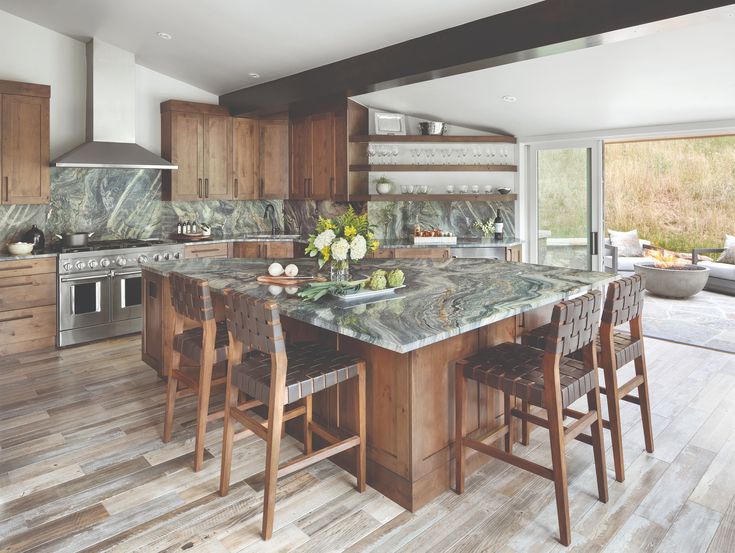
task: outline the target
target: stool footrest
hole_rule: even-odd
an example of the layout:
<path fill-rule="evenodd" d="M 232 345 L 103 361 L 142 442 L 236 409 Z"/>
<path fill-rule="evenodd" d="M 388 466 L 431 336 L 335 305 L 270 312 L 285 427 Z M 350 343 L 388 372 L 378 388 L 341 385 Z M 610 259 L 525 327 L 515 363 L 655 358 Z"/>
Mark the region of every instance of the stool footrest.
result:
<path fill-rule="evenodd" d="M 644 384 L 644 379 L 642 375 L 637 375 L 624 384 L 619 388 L 619 392 L 620 396 L 627 396 L 633 390 Z"/>
<path fill-rule="evenodd" d="M 564 437 L 565 443 L 568 443 L 580 434 L 591 425 L 596 423 L 598 414 L 596 410 L 592 410 L 585 414 L 568 427 L 564 427 Z"/>
<path fill-rule="evenodd" d="M 535 425 L 540 426 L 547 429 L 549 428 L 547 420 L 541 417 L 513 408 L 510 413 L 515 417 Z"/>
<path fill-rule="evenodd" d="M 473 449 L 489 456 L 496 458 L 550 480 L 554 479 L 553 471 L 547 467 L 538 464 L 523 458 L 507 453 L 503 450 L 472 439 L 464 438 L 462 441 L 462 445 Z"/>
<path fill-rule="evenodd" d="M 346 450 L 357 446 L 361 443 L 358 435 L 353 437 L 337 442 L 310 454 L 299 456 L 278 467 L 278 478 L 285 476 Z"/>

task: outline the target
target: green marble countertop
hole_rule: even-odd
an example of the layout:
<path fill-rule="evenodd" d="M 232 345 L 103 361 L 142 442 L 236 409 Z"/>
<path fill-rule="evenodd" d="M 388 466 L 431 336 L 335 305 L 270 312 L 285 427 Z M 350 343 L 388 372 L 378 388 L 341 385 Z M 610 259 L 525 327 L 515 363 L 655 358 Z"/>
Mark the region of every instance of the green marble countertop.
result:
<path fill-rule="evenodd" d="M 501 240 L 496 240 L 493 238 L 469 237 L 457 237 L 457 244 L 413 244 L 410 238 L 405 239 L 383 240 L 379 240 L 380 247 L 391 248 L 488 248 L 503 248 L 522 245 L 523 241 L 514 237 L 507 237 Z"/>
<path fill-rule="evenodd" d="M 173 270 L 198 278 L 208 279 L 211 289 L 216 291 L 228 288 L 278 300 L 282 315 L 401 353 L 406 353 L 437 342 L 604 285 L 618 278 L 611 274 L 485 259 L 453 259 L 441 262 L 426 260 L 371 260 L 352 268 L 353 275 L 367 273 L 376 268 L 401 268 L 406 276 L 406 287 L 396 292 L 397 299 L 367 304 L 347 306 L 335 299 L 326 297 L 316 303 L 305 302 L 280 287 L 271 287 L 257 283 L 255 278 L 267 272 L 268 261 L 237 259 L 193 259 L 183 261 L 143 265 L 145 270 L 164 276 Z M 317 265 L 312 259 L 300 259 L 293 261 L 299 266 L 300 274 L 313 274 Z"/>

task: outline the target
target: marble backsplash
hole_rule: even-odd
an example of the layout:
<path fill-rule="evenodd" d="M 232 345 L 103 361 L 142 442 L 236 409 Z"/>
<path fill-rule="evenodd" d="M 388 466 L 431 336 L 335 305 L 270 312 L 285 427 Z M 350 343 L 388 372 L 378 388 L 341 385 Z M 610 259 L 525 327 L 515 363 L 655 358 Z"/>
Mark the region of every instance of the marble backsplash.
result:
<path fill-rule="evenodd" d="M 193 219 L 211 224 L 216 234 L 270 233 L 270 222 L 264 218 L 266 204 L 273 203 L 279 225 L 286 234 L 307 234 L 313 231 L 318 215 L 333 217 L 344 212 L 349 204 L 329 201 L 290 200 L 171 202 L 161 201 L 161 172 L 156 170 L 132 170 L 51 168 L 51 199 L 49 205 L 0 205 L 0 244 L 16 240 L 34 224 L 44 231 L 48 242 L 56 232 L 95 232 L 94 239 L 166 237 L 173 231 L 179 219 Z M 438 227 L 460 236 L 481 236 L 473 224 L 478 220 L 493 219 L 498 208 L 505 223 L 506 235 L 515 235 L 513 202 L 427 202 L 407 201 L 403 202 L 352 202 L 358 212 L 367 212 L 379 239 L 393 240 L 408 237 L 417 221 L 423 227 Z"/>
<path fill-rule="evenodd" d="M 0 243 L 16 240 L 34 224 L 43 230 L 48 241 L 55 233 L 72 232 L 95 232 L 94 239 L 131 238 L 147 238 L 167 236 L 174 230 L 178 220 L 190 218 L 209 223 L 217 233 L 228 234 L 270 232 L 270 223 L 264 219 L 265 205 L 273 202 L 279 223 L 283 229 L 283 201 L 236 201 L 168 202 L 161 201 L 161 172 L 157 170 L 135 170 L 51 168 L 51 197 L 49 205 L 18 205 L 0 206 Z"/>

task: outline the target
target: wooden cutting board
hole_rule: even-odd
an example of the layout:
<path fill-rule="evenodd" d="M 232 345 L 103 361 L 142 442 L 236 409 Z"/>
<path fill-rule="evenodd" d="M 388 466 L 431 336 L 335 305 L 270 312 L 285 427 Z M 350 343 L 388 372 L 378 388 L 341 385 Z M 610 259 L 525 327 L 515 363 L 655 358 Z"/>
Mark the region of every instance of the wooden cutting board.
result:
<path fill-rule="evenodd" d="M 262 275 L 257 277 L 257 281 L 263 284 L 286 286 L 296 286 L 310 282 L 325 282 L 327 279 L 321 276 L 301 277 L 295 277 L 297 278 L 283 276 L 275 277 L 267 275 Z"/>

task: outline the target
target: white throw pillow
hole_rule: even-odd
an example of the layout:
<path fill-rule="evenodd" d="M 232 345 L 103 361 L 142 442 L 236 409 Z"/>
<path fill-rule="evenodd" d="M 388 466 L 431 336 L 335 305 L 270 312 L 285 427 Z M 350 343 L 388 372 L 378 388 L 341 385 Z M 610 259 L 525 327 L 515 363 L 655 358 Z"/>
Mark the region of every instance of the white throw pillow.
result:
<path fill-rule="evenodd" d="M 720 263 L 723 263 L 735 265 L 735 242 L 732 247 L 730 247 L 723 252 L 719 257 L 717 261 Z"/>
<path fill-rule="evenodd" d="M 728 249 L 729 248 L 735 247 L 735 236 L 726 234 L 725 237 L 725 241 L 724 248 Z"/>
<path fill-rule="evenodd" d="M 643 257 L 643 249 L 639 240 L 637 229 L 634 229 L 630 231 L 618 231 L 607 229 L 610 236 L 611 245 L 612 245 L 618 248 L 618 257 Z"/>

